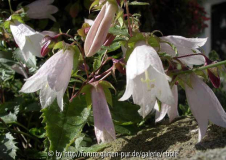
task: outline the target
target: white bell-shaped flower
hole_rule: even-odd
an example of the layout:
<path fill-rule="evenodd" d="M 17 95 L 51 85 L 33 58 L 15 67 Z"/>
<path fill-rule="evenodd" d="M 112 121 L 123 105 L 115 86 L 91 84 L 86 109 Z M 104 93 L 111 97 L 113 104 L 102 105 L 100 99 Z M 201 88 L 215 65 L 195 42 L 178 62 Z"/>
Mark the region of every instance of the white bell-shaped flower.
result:
<path fill-rule="evenodd" d="M 28 60 L 30 55 L 31 54 L 32 54 L 38 57 L 42 57 L 41 54 L 41 42 L 44 37 L 44 35 L 38 32 L 37 32 L 33 29 L 25 24 L 21 23 L 17 21 L 14 21 L 14 22 L 10 24 L 10 28 L 13 35 L 15 41 L 22 52 L 25 59 L 26 60 Z"/>
<path fill-rule="evenodd" d="M 157 53 L 152 47 L 148 45 L 143 41 L 136 42 L 135 48 L 131 54 L 127 62 L 126 71 L 127 82 L 126 86 L 126 90 L 124 94 L 120 100 L 123 101 L 128 99 L 132 95 L 134 103 L 140 105 L 139 113 L 144 117 L 150 113 L 154 106 L 157 98 L 163 103 L 170 105 L 174 105 L 174 100 L 168 81 L 170 78 L 165 74 L 161 59 L 160 58 Z"/>
<path fill-rule="evenodd" d="M 208 85 L 203 82 L 197 75 L 193 74 L 191 74 L 191 82 L 192 88 L 191 88 L 187 85 L 185 85 L 185 89 L 188 103 L 191 110 L 198 123 L 199 129 L 199 134 L 198 141 L 200 142 L 201 140 L 204 136 L 206 132 L 208 125 L 209 120 L 213 123 L 217 125 L 222 127 L 226 127 L 226 114 L 219 101 L 212 90 L 210 89 Z"/>
<path fill-rule="evenodd" d="M 54 2 L 54 0 L 37 0 L 32 3 L 31 3 L 26 6 L 24 6 L 28 8 L 27 12 L 27 16 L 32 19 L 46 19 L 48 18 L 54 21 L 54 22 L 56 21 L 55 17 L 52 16 L 52 14 L 56 13 L 58 10 L 58 8 L 50 4 Z"/>
<path fill-rule="evenodd" d="M 164 37 L 160 37 L 161 40 L 166 41 L 171 43 L 176 47 L 178 52 L 178 56 L 182 56 L 196 53 L 200 53 L 201 52 L 197 49 L 202 46 L 206 43 L 207 39 L 208 38 L 187 38 L 180 36 L 166 36 Z M 201 65 L 205 63 L 205 58 L 201 55 L 196 55 L 192 56 L 181 58 L 180 59 L 183 63 L 192 68 L 194 64 L 195 65 Z M 173 56 L 175 56 L 175 52 L 169 44 L 165 43 L 160 43 L 161 47 L 161 52 L 165 52 L 170 55 Z"/>
<path fill-rule="evenodd" d="M 178 108 L 178 90 L 177 85 L 175 85 L 172 87 L 172 91 L 174 98 L 174 102 L 175 102 L 173 106 L 168 105 L 163 103 L 161 105 L 161 111 L 159 110 L 159 106 L 157 102 L 156 103 L 154 107 L 156 110 L 155 118 L 155 122 L 158 122 L 162 120 L 166 115 L 167 114 L 169 118 L 169 122 L 172 122 L 175 118 L 179 117 Z"/>
<path fill-rule="evenodd" d="M 35 92 L 39 90 L 40 90 L 40 99 L 41 105 L 43 108 L 49 106 L 54 100 L 57 96 L 57 102 L 61 110 L 63 110 L 63 96 L 67 88 L 70 79 L 73 66 L 73 58 L 74 54 L 72 49 L 64 50 L 66 51 L 61 50 L 59 51 L 46 61 L 41 67 L 34 75 L 27 79 L 20 92 L 29 93 Z"/>

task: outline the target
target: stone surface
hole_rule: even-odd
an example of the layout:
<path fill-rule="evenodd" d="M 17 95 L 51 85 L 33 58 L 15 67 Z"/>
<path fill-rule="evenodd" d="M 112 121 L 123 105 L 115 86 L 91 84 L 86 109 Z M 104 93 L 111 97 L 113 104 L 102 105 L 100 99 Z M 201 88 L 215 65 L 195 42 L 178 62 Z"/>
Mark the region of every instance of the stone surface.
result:
<path fill-rule="evenodd" d="M 187 159 L 200 160 L 209 159 L 226 160 L 226 129 L 219 127 L 215 125 L 209 125 L 206 135 L 203 140 L 199 143 L 197 143 L 198 139 L 198 127 L 196 122 L 193 117 L 182 117 L 170 124 L 167 124 L 167 121 L 163 122 L 152 127 L 141 131 L 136 134 L 138 135 L 128 136 L 124 136 L 118 137 L 115 141 L 110 143 L 110 147 L 101 152 L 108 153 L 113 153 L 111 158 L 106 156 L 104 159 L 114 160 L 123 159 L 135 159 L 133 160 L 142 159 L 160 159 Z M 153 154 L 159 154 L 164 153 L 165 154 L 162 158 L 158 157 L 153 157 Z M 168 157 L 166 154 L 171 154 L 175 157 Z M 139 153 L 140 157 L 134 156 Z M 95 159 L 94 157 L 89 159 Z"/>

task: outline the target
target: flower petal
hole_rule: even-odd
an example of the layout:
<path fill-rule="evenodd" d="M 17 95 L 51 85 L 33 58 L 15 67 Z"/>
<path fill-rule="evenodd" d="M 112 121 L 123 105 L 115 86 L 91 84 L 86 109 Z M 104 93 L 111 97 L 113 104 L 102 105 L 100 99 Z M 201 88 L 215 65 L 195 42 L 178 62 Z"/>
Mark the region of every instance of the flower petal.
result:
<path fill-rule="evenodd" d="M 208 120 L 209 120 L 215 124 L 220 126 L 222 127 L 226 127 L 226 114 L 219 101 L 211 89 L 199 78 L 194 74 L 192 74 L 191 77 L 191 82 L 193 89 L 186 85 L 185 88 L 187 98 L 189 106 L 190 106 L 191 110 L 197 121 L 199 126 L 199 141 L 202 139 L 206 132 L 206 131 L 208 124 Z"/>
<path fill-rule="evenodd" d="M 176 85 L 175 84 L 172 88 L 172 92 L 174 97 L 174 105 L 171 106 L 166 104 L 162 103 L 161 107 L 161 111 L 159 113 L 158 103 L 156 103 L 154 108 L 156 109 L 155 122 L 159 122 L 160 121 L 164 118 L 167 113 L 169 117 L 169 122 L 171 122 L 176 118 L 179 116 L 178 109 L 177 110 L 178 102 L 178 90 Z"/>
<path fill-rule="evenodd" d="M 98 87 L 94 88 L 91 90 L 92 96 L 93 111 L 94 119 L 95 132 L 97 139 L 98 143 L 103 142 L 108 142 L 113 140 L 116 138 L 115 133 L 114 125 L 111 116 L 110 111 L 108 107 L 105 95 L 103 90 L 101 86 L 96 86 Z"/>
<path fill-rule="evenodd" d="M 48 83 L 45 83 L 40 91 L 39 95 L 40 99 L 40 101 L 42 108 L 44 108 L 52 104 L 52 103 L 56 97 L 56 93 L 52 90 L 51 89 L 48 85 Z"/>
<path fill-rule="evenodd" d="M 49 70 L 47 79 L 49 84 L 50 88 L 56 91 L 59 91 L 63 89 L 66 83 L 67 85 L 70 79 L 71 73 L 73 66 L 73 51 L 69 50 L 66 50 L 63 54 L 63 51 L 57 54 L 61 54 L 58 58 L 56 63 L 52 69 L 53 70 Z"/>
<path fill-rule="evenodd" d="M 207 40 L 207 38 L 187 38 L 179 36 L 168 36 L 164 37 L 161 37 L 160 39 L 171 43 L 176 46 L 178 53 L 179 56 L 189 55 L 190 54 L 194 54 L 193 50 L 194 51 L 197 53 L 201 53 L 197 49 L 205 44 Z M 183 63 L 187 64 L 189 67 L 193 67 L 193 65 L 200 65 L 205 63 L 205 58 L 201 55 L 193 55 L 195 56 L 192 56 L 181 58 L 180 59 Z M 171 46 L 166 43 L 161 43 L 161 52 L 167 52 L 165 53 L 172 55 L 170 56 L 175 56 L 175 52 L 172 48 Z"/>
<path fill-rule="evenodd" d="M 116 6 L 108 2 L 102 7 L 102 8 L 100 12 L 94 22 L 94 25 L 92 25 L 87 35 L 84 46 L 85 53 L 87 57 L 91 57 L 92 56 L 100 49 L 104 42 L 107 36 L 108 32 L 109 29 L 114 17 L 117 9 Z"/>
<path fill-rule="evenodd" d="M 141 41 L 136 43 L 136 47 L 135 48 L 131 54 L 128 60 L 127 65 L 126 72 L 129 73 L 127 77 L 127 78 L 132 79 L 141 74 L 145 72 L 145 70 L 147 70 L 149 66 L 151 66 L 157 71 L 161 73 L 164 73 L 164 71 L 161 60 L 158 55 L 156 51 L 150 46 L 146 45 L 147 44 L 143 41 Z"/>
<path fill-rule="evenodd" d="M 24 6 L 28 8 L 27 15 L 29 18 L 36 19 L 42 19 L 49 18 L 54 21 L 56 21 L 56 19 L 50 14 L 53 14 L 57 12 L 58 10 L 58 8 L 52 5 L 49 5 L 55 0 L 37 0 L 26 6 Z"/>
<path fill-rule="evenodd" d="M 166 41 L 170 41 L 168 42 L 172 43 L 177 46 L 183 46 L 187 48 L 193 49 L 201 47 L 205 44 L 208 38 L 187 38 L 180 36 L 164 36 L 166 37 L 161 37 L 159 38 Z"/>

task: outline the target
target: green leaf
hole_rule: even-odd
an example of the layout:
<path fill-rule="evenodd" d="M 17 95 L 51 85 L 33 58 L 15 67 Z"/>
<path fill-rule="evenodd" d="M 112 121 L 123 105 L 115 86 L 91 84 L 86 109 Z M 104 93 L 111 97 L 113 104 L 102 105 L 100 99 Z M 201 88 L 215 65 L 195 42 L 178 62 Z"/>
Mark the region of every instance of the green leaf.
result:
<path fill-rule="evenodd" d="M 157 38 L 153 36 L 151 36 L 148 40 L 148 44 L 153 47 L 160 47 L 160 46 L 159 42 Z"/>
<path fill-rule="evenodd" d="M 50 146 L 49 150 L 61 152 L 64 151 L 66 146 L 71 143 L 76 136 L 78 136 L 82 130 L 84 125 L 86 124 L 87 120 L 90 115 L 91 106 L 86 107 L 85 97 L 83 96 L 79 96 L 81 97 L 74 98 L 72 102 L 70 103 L 69 103 L 67 98 L 64 99 L 65 104 L 64 106 L 64 110 L 62 111 L 61 112 L 56 101 L 50 106 L 42 110 L 43 114 L 42 113 L 43 120 L 46 124 L 46 135 L 50 142 Z"/>
<path fill-rule="evenodd" d="M 118 26 L 113 26 L 115 27 L 111 27 L 109 30 L 109 34 L 110 33 L 114 35 L 119 35 L 129 37 L 128 30 L 127 28 L 122 28 Z"/>
<path fill-rule="evenodd" d="M 98 82 L 100 83 L 99 84 L 104 88 L 108 88 L 109 89 L 110 88 L 114 90 L 116 94 L 116 89 L 114 87 L 110 82 L 103 80 Z"/>
<path fill-rule="evenodd" d="M 114 120 L 125 124 L 125 122 L 133 122 L 134 124 L 139 123 L 142 119 L 142 117 L 138 114 L 138 110 L 141 108 L 139 106 L 129 102 L 125 102 L 117 101 L 119 100 L 115 97 L 113 97 L 113 101 L 114 107 L 112 107 L 110 108 L 112 116 Z M 132 123 L 127 123 L 130 124 Z"/>
<path fill-rule="evenodd" d="M 78 47 L 74 45 L 72 47 L 74 51 L 73 64 L 73 69 L 74 71 L 77 70 L 77 69 L 79 62 L 80 51 Z"/>
<path fill-rule="evenodd" d="M 15 159 L 16 155 L 17 148 L 16 143 L 14 140 L 15 138 L 10 134 L 12 133 L 7 133 L 4 135 L 0 135 L 0 159 L 8 160 L 12 160 Z"/>
<path fill-rule="evenodd" d="M 148 3 L 144 2 L 132 1 L 134 2 L 130 2 L 129 5 L 151 5 Z"/>
<path fill-rule="evenodd" d="M 52 51 L 54 54 L 55 52 L 55 50 L 59 49 L 63 49 L 65 45 L 65 42 L 63 41 L 59 41 L 61 42 L 56 43 L 53 48 Z"/>
<path fill-rule="evenodd" d="M 93 66 L 93 70 L 97 70 L 101 65 L 101 57 L 103 56 L 99 56 L 94 58 Z"/>
<path fill-rule="evenodd" d="M 19 112 L 19 105 L 15 105 L 17 104 L 12 102 L 7 102 L 9 103 L 6 103 L 2 105 L 0 105 L 0 116 L 1 118 L 6 124 L 16 122 L 17 120 L 17 115 Z"/>
<path fill-rule="evenodd" d="M 107 102 L 112 106 L 113 106 L 112 101 L 112 95 L 109 89 L 107 88 L 103 88 Z"/>

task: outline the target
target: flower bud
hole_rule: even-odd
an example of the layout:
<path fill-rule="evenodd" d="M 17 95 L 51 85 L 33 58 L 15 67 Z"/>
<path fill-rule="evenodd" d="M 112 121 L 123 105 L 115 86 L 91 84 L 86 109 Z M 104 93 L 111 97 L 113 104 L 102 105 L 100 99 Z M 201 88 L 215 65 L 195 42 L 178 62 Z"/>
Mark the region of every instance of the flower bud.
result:
<path fill-rule="evenodd" d="M 115 131 L 113 122 L 111 116 L 110 110 L 109 110 L 105 95 L 104 91 L 101 85 L 97 84 L 97 86 L 92 88 L 91 92 L 92 98 L 93 111 L 94 119 L 95 134 L 97 139 L 98 143 L 103 142 L 107 142 L 111 141 L 115 139 Z"/>
<path fill-rule="evenodd" d="M 47 35 L 47 36 L 44 37 L 41 43 L 41 54 L 43 57 L 46 56 L 52 47 L 51 46 L 56 43 L 57 36 L 55 37 L 51 37 Z"/>
<path fill-rule="evenodd" d="M 104 46 L 110 46 L 112 43 L 116 36 L 112 34 L 109 33 L 106 38 L 105 43 L 104 41 Z"/>
<path fill-rule="evenodd" d="M 108 33 L 108 31 L 112 22 L 114 17 L 117 10 L 117 6 L 111 3 L 107 2 L 102 8 L 100 12 L 94 22 L 94 23 L 90 29 L 86 38 L 84 46 L 85 53 L 87 57 L 90 57 L 94 55 L 101 47 L 104 43 Z"/>

